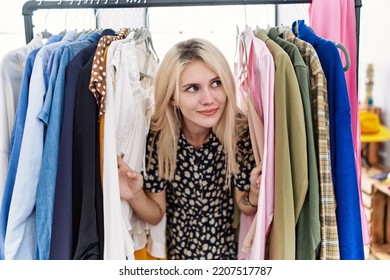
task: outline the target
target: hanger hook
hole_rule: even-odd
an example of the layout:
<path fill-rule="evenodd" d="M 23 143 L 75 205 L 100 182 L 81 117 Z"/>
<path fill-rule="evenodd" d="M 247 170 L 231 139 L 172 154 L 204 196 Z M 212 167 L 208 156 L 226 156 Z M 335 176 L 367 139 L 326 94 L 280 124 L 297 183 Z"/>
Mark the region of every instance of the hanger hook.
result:
<path fill-rule="evenodd" d="M 244 11 L 245 23 L 246 27 L 248 23 L 247 22 L 247 7 L 248 6 L 244 5 Z"/>
<path fill-rule="evenodd" d="M 64 0 L 60 0 L 58 3 L 58 5 L 61 5 L 63 1 Z"/>
<path fill-rule="evenodd" d="M 65 16 L 65 29 L 67 29 L 67 18 L 69 13 L 69 9 L 67 9 Z"/>
<path fill-rule="evenodd" d="M 351 62 L 348 50 L 347 49 L 342 43 L 338 43 L 336 44 L 337 48 L 338 48 L 343 52 L 345 56 L 346 64 L 347 65 L 343 66 L 344 71 L 347 71 L 350 67 Z"/>
<path fill-rule="evenodd" d="M 124 26 L 123 25 L 123 21 L 122 23 L 125 12 L 125 8 L 123 6 L 122 11 L 122 12 L 120 16 L 120 27 Z"/>
<path fill-rule="evenodd" d="M 95 25 L 95 28 L 97 28 L 97 18 L 99 10 L 98 9 L 94 9 L 94 13 L 90 15 L 94 16 L 93 17 L 93 19 L 91 16 L 91 21 L 94 19 L 94 22 L 93 23 L 91 22 L 91 26 Z"/>
<path fill-rule="evenodd" d="M 45 24 L 45 31 L 47 28 L 47 21 L 48 15 L 50 10 L 48 9 L 46 14 L 45 17 L 44 26 Z"/>

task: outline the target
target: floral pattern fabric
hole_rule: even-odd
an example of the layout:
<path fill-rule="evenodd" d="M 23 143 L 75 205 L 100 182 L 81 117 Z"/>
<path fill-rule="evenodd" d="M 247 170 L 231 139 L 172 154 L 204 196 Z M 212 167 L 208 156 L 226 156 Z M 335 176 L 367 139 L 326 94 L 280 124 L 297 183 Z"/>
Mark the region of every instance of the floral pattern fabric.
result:
<path fill-rule="evenodd" d="M 168 252 L 168 259 L 237 259 L 237 247 L 233 225 L 233 214 L 234 210 L 233 191 L 226 187 L 225 153 L 222 145 L 217 138 L 215 134 L 211 134 L 207 142 L 198 150 L 189 144 L 181 133 L 178 144 L 177 159 L 177 167 L 173 181 L 158 179 L 157 143 L 152 147 L 151 141 L 153 137 L 149 133 L 147 152 L 147 171 L 145 177 L 145 190 L 152 192 L 159 192 L 165 189 L 167 197 L 167 227 L 166 232 Z M 233 175 L 231 182 L 232 186 L 236 187 L 243 191 L 249 191 L 250 181 L 249 182 L 250 173 L 255 164 L 248 132 L 238 143 L 242 156 L 237 158 L 240 171 L 238 175 Z"/>

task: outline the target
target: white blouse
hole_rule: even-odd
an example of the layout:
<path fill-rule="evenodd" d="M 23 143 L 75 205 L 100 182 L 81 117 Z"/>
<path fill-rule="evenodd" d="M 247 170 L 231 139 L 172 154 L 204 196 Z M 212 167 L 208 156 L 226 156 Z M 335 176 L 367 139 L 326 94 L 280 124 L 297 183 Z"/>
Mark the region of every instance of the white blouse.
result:
<path fill-rule="evenodd" d="M 140 77 L 140 69 L 149 76 L 154 77 L 158 63 L 145 49 L 145 44 L 136 44 L 131 35 L 123 40 L 112 42 L 107 53 L 106 63 L 107 67 L 106 110 L 104 124 L 103 188 L 105 232 L 104 253 L 104 259 L 134 259 L 134 251 L 147 247 L 150 254 L 155 257 L 165 258 L 165 219 L 156 226 L 152 226 L 145 223 L 134 213 L 128 202 L 120 199 L 116 156 L 123 153 L 125 162 L 133 169 L 140 172 L 144 169 L 146 139 L 149 128 L 153 102 L 152 95 L 152 80 Z"/>

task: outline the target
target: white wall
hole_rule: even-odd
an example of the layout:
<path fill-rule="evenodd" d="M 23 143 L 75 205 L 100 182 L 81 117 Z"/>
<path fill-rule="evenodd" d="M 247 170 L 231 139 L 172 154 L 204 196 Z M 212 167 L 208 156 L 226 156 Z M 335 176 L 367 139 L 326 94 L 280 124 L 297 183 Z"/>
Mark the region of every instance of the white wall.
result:
<path fill-rule="evenodd" d="M 33 17 L 34 32 L 37 33 L 46 29 L 53 34 L 57 34 L 65 29 L 69 30 L 77 28 L 80 30 L 91 27 L 95 20 L 91 9 L 80 9 L 76 10 L 72 9 L 64 10 L 38 10 L 34 12 Z M 24 18 L 22 14 L 22 9 L 27 0 L 0 0 L 0 4 L 2 7 L 0 10 L 0 59 L 9 51 L 24 45 L 26 43 L 25 39 Z"/>
<path fill-rule="evenodd" d="M 5 0 L 1 0 L 0 3 L 3 6 L 0 10 L 0 60 L 6 52 L 10 50 L 21 46 L 25 44 L 24 33 L 24 23 L 22 13 L 22 7 L 25 1 L 23 0 L 15 0 L 9 1 Z"/>
<path fill-rule="evenodd" d="M 387 34 L 387 28 L 390 18 L 390 0 L 363 0 L 363 5 L 361 9 L 360 41 L 359 70 L 359 100 L 363 102 L 365 95 L 366 70 L 369 63 L 372 63 L 374 68 L 374 78 L 373 95 L 374 105 L 380 107 L 382 110 L 383 123 L 390 128 L 390 56 L 389 52 L 390 38 Z M 385 161 L 385 166 L 390 166 L 390 141 L 383 145 L 381 156 Z"/>

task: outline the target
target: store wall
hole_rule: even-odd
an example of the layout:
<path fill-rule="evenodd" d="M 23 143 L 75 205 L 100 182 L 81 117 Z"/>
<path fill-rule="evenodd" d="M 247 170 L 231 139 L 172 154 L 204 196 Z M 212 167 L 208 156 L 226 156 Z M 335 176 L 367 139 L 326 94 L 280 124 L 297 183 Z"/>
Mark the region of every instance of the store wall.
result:
<path fill-rule="evenodd" d="M 24 25 L 22 13 L 22 6 L 25 1 L 21 0 L 5 1 L 4 0 L 0 2 L 0 5 L 4 5 L 6 3 L 5 7 L 0 8 L 0 60 L 4 55 L 5 53 L 24 44 L 25 44 L 24 35 Z"/>
<path fill-rule="evenodd" d="M 211 39 L 226 55 L 229 61 L 233 64 L 235 49 L 235 38 L 237 26 L 241 32 L 248 25 L 254 28 L 258 26 L 266 29 L 267 25 L 273 26 L 275 22 L 273 5 L 251 5 L 245 6 L 205 7 L 167 8 L 150 8 L 148 12 L 149 16 L 149 24 L 153 37 L 157 53 L 162 58 L 169 47 L 178 41 L 193 36 L 199 36 Z M 374 84 L 373 91 L 374 105 L 382 108 L 384 124 L 390 127 L 390 84 L 390 56 L 387 50 L 390 42 L 390 38 L 387 34 L 386 26 L 390 13 L 390 0 L 363 0 L 363 5 L 361 9 L 359 71 L 359 100 L 364 102 L 366 72 L 367 64 L 372 63 L 374 67 Z M 70 30 L 75 28 L 79 30 L 92 27 L 95 23 L 96 19 L 91 10 L 69 10 L 36 11 L 33 18 L 36 32 L 46 29 L 54 34 L 65 29 Z M 6 4 L 6 8 L 0 9 L 0 59 L 7 52 L 25 44 L 24 25 L 22 10 L 25 0 L 1 1 Z M 125 9 L 107 10 L 98 12 L 98 21 L 101 26 L 117 28 L 121 26 L 134 26 L 134 20 L 137 27 L 144 24 L 144 13 L 140 11 L 130 13 Z M 290 25 L 296 19 L 308 19 L 308 4 L 298 4 L 296 5 L 280 5 L 280 24 Z M 382 145 L 382 156 L 386 165 L 390 166 L 390 142 Z"/>
<path fill-rule="evenodd" d="M 390 18 L 390 0 L 363 0 L 363 6 L 361 10 L 360 54 L 359 71 L 359 101 L 364 102 L 366 86 L 365 87 L 367 65 L 372 63 L 374 68 L 374 77 L 373 96 L 374 106 L 379 106 L 382 110 L 382 116 L 383 124 L 390 128 L 390 56 L 389 52 L 390 38 L 387 34 L 387 28 Z M 384 161 L 385 165 L 390 167 L 390 141 L 381 145 L 381 157 Z"/>

